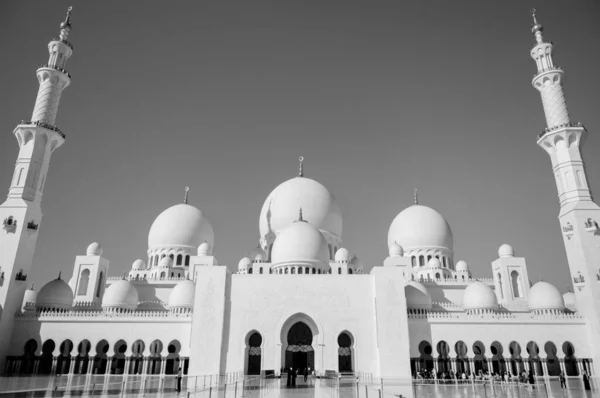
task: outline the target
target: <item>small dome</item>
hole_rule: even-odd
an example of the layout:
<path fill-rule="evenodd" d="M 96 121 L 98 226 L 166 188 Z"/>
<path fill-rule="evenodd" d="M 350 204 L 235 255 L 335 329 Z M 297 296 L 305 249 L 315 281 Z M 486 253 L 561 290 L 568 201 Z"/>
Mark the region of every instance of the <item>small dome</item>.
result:
<path fill-rule="evenodd" d="M 207 256 L 211 255 L 211 245 L 207 242 L 205 241 L 198 246 L 197 255 L 200 256 Z"/>
<path fill-rule="evenodd" d="M 549 283 L 541 281 L 531 287 L 529 293 L 528 304 L 529 310 L 564 310 L 565 305 L 563 297 L 557 288 Z"/>
<path fill-rule="evenodd" d="M 152 250 L 164 248 L 185 248 L 194 250 L 198 248 L 202 242 L 206 241 L 212 246 L 214 242 L 214 235 L 212 227 L 209 221 L 200 210 L 193 206 L 186 204 L 178 204 L 163 211 L 154 221 L 150 229 L 148 237 L 148 248 Z"/>
<path fill-rule="evenodd" d="M 415 281 L 411 281 L 406 284 L 405 289 L 406 300 L 407 304 L 407 308 L 412 309 L 432 309 L 432 299 L 429 293 L 424 285 Z"/>
<path fill-rule="evenodd" d="M 389 246 L 389 256 L 392 257 L 396 257 L 403 256 L 404 252 L 403 248 L 398 243 L 394 242 Z"/>
<path fill-rule="evenodd" d="M 362 261 L 361 262 L 357 256 L 355 256 L 351 259 L 350 264 L 354 269 L 359 270 L 363 270 L 364 268 Z"/>
<path fill-rule="evenodd" d="M 335 261 L 339 263 L 347 263 L 350 259 L 350 255 L 349 251 L 345 248 L 339 248 L 335 254 Z"/>
<path fill-rule="evenodd" d="M 275 240 L 272 250 L 272 263 L 276 264 L 283 263 L 296 263 L 303 264 L 308 263 L 313 264 L 318 263 L 325 264 L 329 264 L 329 252 L 328 245 L 324 237 L 320 231 L 309 223 L 305 221 L 298 221 L 285 228 Z"/>
<path fill-rule="evenodd" d="M 168 304 L 168 308 L 193 308 L 194 303 L 195 287 L 195 283 L 190 280 L 185 280 L 178 283 L 173 289 L 169 297 Z"/>
<path fill-rule="evenodd" d="M 33 288 L 29 289 L 27 289 L 24 294 L 23 301 L 22 303 L 24 308 L 28 303 L 32 303 L 35 304 L 37 300 L 37 291 L 33 290 Z"/>
<path fill-rule="evenodd" d="M 468 272 L 469 270 L 467 262 L 463 260 L 461 260 L 457 262 L 455 266 L 455 270 L 458 272 Z"/>
<path fill-rule="evenodd" d="M 45 284 L 37 295 L 36 307 L 42 309 L 71 309 L 73 301 L 73 291 L 65 281 L 59 278 Z"/>
<path fill-rule="evenodd" d="M 134 261 L 132 265 L 132 270 L 136 270 L 137 271 L 146 269 L 146 265 L 144 261 L 142 259 L 138 259 Z"/>
<path fill-rule="evenodd" d="M 514 257 L 514 251 L 513 247 L 507 244 L 502 244 L 498 250 L 498 253 L 499 257 Z"/>
<path fill-rule="evenodd" d="M 570 308 L 576 307 L 577 302 L 576 301 L 576 297 L 574 293 L 572 292 L 568 292 L 563 295 L 563 300 L 566 307 L 572 307 Z"/>
<path fill-rule="evenodd" d="M 173 263 L 173 260 L 168 256 L 164 256 L 166 257 L 161 258 L 158 264 L 158 267 L 161 268 L 168 268 L 172 267 Z"/>
<path fill-rule="evenodd" d="M 267 256 L 264 250 L 259 245 L 259 246 L 258 246 L 251 250 L 249 257 L 254 262 L 263 262 L 267 261 Z"/>
<path fill-rule="evenodd" d="M 431 269 L 441 268 L 441 263 L 439 259 L 434 257 L 429 260 L 428 265 Z"/>
<path fill-rule="evenodd" d="M 309 178 L 301 177 L 296 177 L 282 183 L 274 189 L 265 201 L 261 210 L 259 222 L 260 237 L 264 237 L 272 233 L 277 233 L 292 225 L 297 218 L 299 207 L 303 210 L 304 218 L 319 230 L 327 231 L 339 237 L 342 237 L 342 216 L 340 208 L 335 199 L 328 189 L 318 182 Z"/>
<path fill-rule="evenodd" d="M 248 257 L 244 257 L 239 261 L 238 265 L 238 269 L 241 270 L 245 270 L 252 266 L 252 260 Z"/>
<path fill-rule="evenodd" d="M 103 250 L 101 246 L 98 242 L 93 242 L 87 247 L 86 254 L 89 256 L 102 256 Z"/>
<path fill-rule="evenodd" d="M 131 282 L 123 279 L 109 286 L 105 292 L 102 301 L 102 307 L 108 308 L 136 309 L 139 301 L 137 289 L 135 287 Z"/>
<path fill-rule="evenodd" d="M 466 310 L 477 309 L 496 309 L 498 305 L 498 301 L 495 293 L 489 286 L 479 281 L 474 281 L 468 285 L 463 294 L 462 308 Z"/>
<path fill-rule="evenodd" d="M 397 242 L 405 250 L 409 250 L 425 248 L 445 248 L 451 250 L 453 249 L 453 235 L 450 226 L 442 215 L 435 210 L 426 206 L 418 205 L 414 205 L 407 208 L 398 214 L 392 222 L 388 232 L 388 247 Z"/>

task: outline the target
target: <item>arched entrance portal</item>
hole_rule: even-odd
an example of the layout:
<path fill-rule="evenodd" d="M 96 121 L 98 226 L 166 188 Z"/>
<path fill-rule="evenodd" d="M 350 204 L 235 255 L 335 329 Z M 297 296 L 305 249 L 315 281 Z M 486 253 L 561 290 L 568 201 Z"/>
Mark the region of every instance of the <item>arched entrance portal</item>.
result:
<path fill-rule="evenodd" d="M 289 330 L 287 338 L 288 346 L 285 353 L 285 368 L 301 369 L 300 370 L 307 368 L 314 369 L 314 351 L 312 346 L 313 336 L 311 329 L 303 322 L 297 322 Z"/>

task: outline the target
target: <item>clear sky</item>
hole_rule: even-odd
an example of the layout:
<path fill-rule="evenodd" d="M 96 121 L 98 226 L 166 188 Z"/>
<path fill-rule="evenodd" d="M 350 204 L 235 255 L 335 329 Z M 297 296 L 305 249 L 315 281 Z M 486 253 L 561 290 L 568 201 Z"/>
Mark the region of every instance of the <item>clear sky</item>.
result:
<path fill-rule="evenodd" d="M 343 244 L 371 269 L 387 256 L 386 232 L 394 216 L 412 203 L 412 189 L 418 187 L 421 204 L 433 207 L 446 217 L 455 235 L 455 261 L 466 259 L 476 277 L 491 277 L 491 264 L 501 243 L 510 243 L 527 261 L 531 282 L 545 279 L 565 292 L 571 284 L 557 215 L 559 208 L 549 157 L 535 142 L 545 125 L 540 96 L 530 85 L 535 66 L 528 53 L 534 43 L 529 8 L 536 7 L 546 38 L 555 43 L 554 61 L 566 70 L 565 92 L 572 120 L 583 122 L 590 133 L 583 152 L 591 188 L 600 189 L 599 34 L 600 2 L 509 1 L 199 1 L 57 2 L 7 1 L 0 2 L 0 87 L 0 187 L 7 194 L 18 150 L 12 131 L 21 119 L 30 118 L 38 87 L 34 70 L 48 59 L 47 42 L 58 34 L 67 6 L 73 5 L 72 56 L 67 65 L 73 81 L 63 94 L 56 125 L 67 134 L 66 143 L 54 153 L 42 204 L 44 215 L 30 279 L 39 286 L 59 273 L 70 276 L 76 255 L 82 255 L 91 241 L 100 241 L 111 264 L 111 275 L 122 275 L 136 258 L 146 258 L 148 229 L 159 212 L 183 200 L 185 186 L 191 186 L 190 203 L 205 212 L 215 229 L 215 256 L 234 271 L 238 262 L 258 241 L 258 218 L 263 201 L 278 184 L 297 175 L 297 156 L 305 156 L 305 175 L 326 185 L 338 200 L 344 217 Z"/>

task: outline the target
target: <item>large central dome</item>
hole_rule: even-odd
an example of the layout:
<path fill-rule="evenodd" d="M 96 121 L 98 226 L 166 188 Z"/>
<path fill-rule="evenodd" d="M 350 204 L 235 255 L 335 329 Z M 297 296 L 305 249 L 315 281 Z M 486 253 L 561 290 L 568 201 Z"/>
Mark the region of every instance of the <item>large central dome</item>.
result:
<path fill-rule="evenodd" d="M 298 212 L 301 207 L 304 219 L 319 230 L 327 231 L 341 238 L 342 232 L 342 216 L 339 206 L 331 193 L 321 184 L 317 181 L 299 176 L 284 182 L 275 188 L 267 198 L 262 207 L 259 223 L 260 235 L 264 237 L 270 234 L 279 232 L 297 220 Z"/>
<path fill-rule="evenodd" d="M 413 205 L 400 212 L 393 221 L 388 232 L 388 246 L 397 243 L 405 250 L 428 248 L 440 248 L 453 249 L 453 235 L 449 225 L 442 215 L 435 210 L 426 206 L 418 205 Z"/>
<path fill-rule="evenodd" d="M 193 206 L 186 204 L 178 204 L 167 209 L 160 214 L 155 220 L 150 229 L 148 237 L 148 247 L 150 250 L 162 248 L 186 248 L 196 250 L 200 244 L 206 241 L 212 247 L 214 244 L 214 235 L 212 227 L 210 223 L 200 210 Z"/>

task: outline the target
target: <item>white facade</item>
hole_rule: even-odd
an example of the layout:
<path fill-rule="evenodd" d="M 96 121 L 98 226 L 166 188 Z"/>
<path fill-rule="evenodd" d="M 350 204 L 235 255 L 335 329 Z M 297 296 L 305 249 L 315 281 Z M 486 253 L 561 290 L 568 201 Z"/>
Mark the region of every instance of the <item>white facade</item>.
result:
<path fill-rule="evenodd" d="M 135 259 L 128 277 L 108 277 L 110 263 L 99 243 L 92 243 L 83 255 L 77 256 L 69 283 L 59 277 L 38 291 L 25 290 L 41 218 L 41 197 L 52 152 L 64 142 L 65 136 L 54 126 L 61 92 L 71 81 L 64 68 L 73 48 L 66 39 L 71 27 L 69 16 L 61 25 L 61 38 L 50 42 L 50 65 L 38 69 L 40 89 L 31 122 L 23 122 L 14 130 L 21 149 L 8 197 L 0 208 L 2 259 L 0 336 L 0 359 L 5 373 L 110 373 L 163 374 L 176 372 L 178 365 L 189 375 L 213 375 L 241 372 L 249 374 L 279 373 L 282 367 L 310 368 L 318 374 L 333 371 L 370 374 L 377 378 L 408 378 L 420 369 L 469 373 L 488 370 L 495 372 L 531 370 L 537 375 L 557 375 L 561 370 L 574 377 L 586 370 L 593 374 L 600 355 L 600 295 L 596 267 L 600 264 L 599 229 L 600 208 L 592 201 L 579 149 L 587 131 L 579 124 L 570 123 L 561 86 L 563 71 L 552 66 L 552 44 L 544 42 L 538 22 L 532 27 L 538 43 L 531 52 L 539 70 L 532 83 L 541 93 L 548 124 L 537 143 L 551 155 L 561 205 L 560 220 L 576 292 L 561 296 L 557 289 L 543 281 L 530 286 L 525 259 L 516 256 L 512 246 L 501 244 L 489 279 L 472 280 L 467 262 L 454 260 L 452 230 L 442 215 L 417 201 L 392 220 L 388 233 L 389 257 L 366 274 L 359 259 L 342 245 L 342 212 L 333 195 L 320 183 L 304 176 L 301 162 L 299 175 L 281 184 L 268 196 L 260 212 L 258 244 L 232 274 L 212 253 L 215 238 L 211 224 L 202 212 L 185 201 L 161 212 L 149 230 L 147 260 Z"/>

